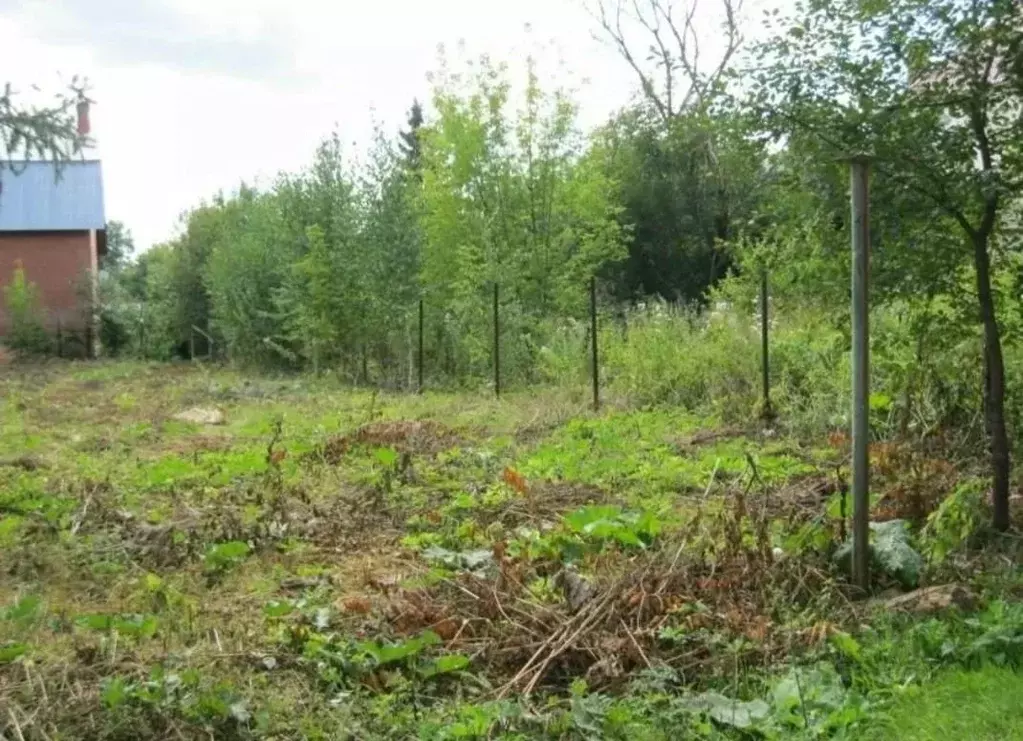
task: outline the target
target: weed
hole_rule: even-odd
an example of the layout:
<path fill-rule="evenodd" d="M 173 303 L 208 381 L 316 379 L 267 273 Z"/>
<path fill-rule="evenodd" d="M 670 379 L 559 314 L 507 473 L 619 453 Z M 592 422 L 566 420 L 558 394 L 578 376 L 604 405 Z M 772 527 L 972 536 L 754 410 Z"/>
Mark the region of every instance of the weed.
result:
<path fill-rule="evenodd" d="M 988 600 L 980 612 L 921 617 L 888 615 L 847 599 L 843 579 L 827 562 L 840 540 L 841 449 L 791 437 L 780 425 L 772 435 L 738 425 L 752 396 L 729 370 L 718 380 L 688 360 L 685 368 L 648 398 L 689 400 L 692 410 L 614 404 L 594 415 L 568 390 L 505 395 L 500 403 L 468 394 L 370 395 L 321 380 L 247 379 L 234 371 L 126 364 L 57 367 L 36 378 L 3 375 L 2 462 L 29 456 L 40 465 L 0 465 L 0 681 L 0 701 L 16 720 L 0 718 L 0 735 L 30 738 L 469 738 L 610 739 L 853 737 L 908 690 L 964 668 L 1020 665 L 1023 618 L 1012 598 L 1019 581 L 985 560 L 981 579 L 970 550 L 986 507 L 983 490 L 964 469 L 938 466 L 939 448 L 876 447 L 877 515 L 892 505 L 927 521 L 919 531 L 886 521 L 899 557 L 881 564 L 908 583 L 954 572 Z M 794 335 L 781 374 L 789 388 L 823 395 L 822 364 L 837 361 L 831 338 Z M 208 402 L 213 395 L 230 421 L 215 431 L 168 421 L 180 408 Z M 608 355 L 613 386 L 644 397 L 638 358 Z M 742 342 L 697 321 L 692 332 L 713 342 L 706 357 Z M 803 402 L 782 388 L 777 399 L 783 414 Z M 922 549 L 928 559 L 911 564 L 902 546 Z M 801 426 L 834 410 L 805 408 Z M 709 403 L 700 396 L 727 391 L 741 396 Z M 875 404 L 876 424 L 899 403 Z M 659 348 L 664 363 L 677 356 L 676 348 Z"/>

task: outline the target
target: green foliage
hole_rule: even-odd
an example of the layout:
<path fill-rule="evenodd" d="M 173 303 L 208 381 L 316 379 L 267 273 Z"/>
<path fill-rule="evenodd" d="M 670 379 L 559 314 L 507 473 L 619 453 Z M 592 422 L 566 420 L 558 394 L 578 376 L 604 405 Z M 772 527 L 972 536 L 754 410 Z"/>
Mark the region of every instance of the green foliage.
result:
<path fill-rule="evenodd" d="M 580 509 L 565 516 L 564 522 L 570 532 L 598 542 L 605 541 L 613 541 L 623 546 L 648 547 L 661 529 L 661 523 L 652 512 L 635 513 L 622 511 L 619 507 L 607 505 L 592 505 Z"/>
<path fill-rule="evenodd" d="M 5 163 L 14 160 L 45 159 L 54 161 L 59 165 L 67 162 L 80 152 L 90 141 L 78 132 L 76 106 L 86 99 L 87 82 L 75 78 L 46 105 L 25 105 L 18 98 L 18 94 L 9 82 L 5 83 L 0 93 L 0 162 Z"/>
<path fill-rule="evenodd" d="M 944 499 L 935 511 L 930 514 L 921 535 L 925 554 L 931 563 L 941 564 L 948 555 L 967 545 L 980 530 L 988 517 L 987 495 L 988 489 L 986 482 L 979 480 L 969 480 L 958 485 L 955 490 Z"/>
<path fill-rule="evenodd" d="M 491 283 L 500 283 L 505 379 L 537 379 L 537 355 L 545 340 L 550 315 L 585 317 L 588 278 L 624 257 L 626 230 L 619 221 L 615 182 L 603 165 L 604 153 L 589 149 L 575 124 L 576 108 L 565 91 L 543 92 L 538 71 L 530 66 L 524 85 L 525 109 L 512 113 L 507 72 L 484 61 L 467 80 L 445 70 L 434 79 L 435 121 L 424 122 L 420 113 L 399 145 L 378 129 L 364 165 L 345 156 L 337 135 L 324 142 L 307 170 L 282 177 L 265 193 L 244 186 L 232 197 L 219 196 L 186 215 L 182 236 L 123 275 L 136 296 L 142 288 L 148 352 L 156 358 L 182 352 L 195 326 L 214 335 L 235 361 L 263 365 L 337 370 L 350 379 L 406 385 L 411 380 L 418 299 L 425 301 L 427 366 L 435 373 L 463 379 L 489 377 L 492 329 L 488 311 Z"/>
<path fill-rule="evenodd" d="M 140 711 L 146 715 L 175 717 L 184 722 L 207 728 L 219 737 L 239 738 L 239 731 L 247 729 L 253 720 L 256 726 L 267 723 L 264 716 L 253 717 L 246 701 L 231 683 L 210 681 L 197 670 L 190 669 L 180 673 L 168 671 L 161 667 L 153 669 L 148 679 L 142 681 L 114 676 L 104 681 L 101 691 L 101 699 L 106 709 L 127 720 L 133 718 L 133 712 Z M 145 722 L 141 717 L 135 721 Z"/>
<path fill-rule="evenodd" d="M 666 122 L 639 108 L 632 108 L 613 118 L 596 136 L 592 151 L 612 178 L 620 183 L 621 223 L 629 227 L 631 240 L 627 261 L 613 275 L 613 293 L 621 299 L 657 298 L 689 305 L 707 300 L 709 290 L 730 271 L 734 258 L 728 244 L 742 234 L 764 197 L 763 144 L 750 135 L 741 113 L 719 109 L 713 113 L 701 111 L 673 117 Z"/>
<path fill-rule="evenodd" d="M 37 285 L 29 280 L 19 262 L 15 268 L 9 284 L 3 288 L 5 313 L 8 319 L 8 329 L 4 340 L 7 345 L 16 350 L 32 354 L 48 353 L 52 348 L 52 343 L 45 327 L 44 316 Z"/>
<path fill-rule="evenodd" d="M 151 638 L 156 634 L 159 624 L 156 616 L 138 614 L 130 615 L 86 614 L 76 617 L 76 623 L 82 627 L 101 632 L 115 632 L 121 635 L 137 638 Z"/>
<path fill-rule="evenodd" d="M 437 645 L 441 642 L 439 637 L 433 632 L 428 631 L 420 635 L 397 643 L 387 644 L 374 641 L 364 642 L 357 644 L 357 649 L 368 655 L 376 666 L 386 666 L 390 664 L 402 664 L 412 662 L 428 647 Z M 454 666 L 450 661 L 448 665 Z"/>
<path fill-rule="evenodd" d="M 0 613 L 0 619 L 10 621 L 23 628 L 29 627 L 40 617 L 42 610 L 42 604 L 40 598 L 34 595 L 25 595 L 9 607 L 4 608 Z"/>
<path fill-rule="evenodd" d="M 251 550 L 250 546 L 242 541 L 230 541 L 211 545 L 207 550 L 203 558 L 207 570 L 212 573 L 221 573 L 242 562 L 249 554 Z"/>
<path fill-rule="evenodd" d="M 102 256 L 100 266 L 101 270 L 108 272 L 116 272 L 124 268 L 130 260 L 135 250 L 134 240 L 130 230 L 121 221 L 111 220 L 106 223 L 106 254 Z"/>
<path fill-rule="evenodd" d="M 874 567 L 884 574 L 894 579 L 907 588 L 912 588 L 918 585 L 924 564 L 921 555 L 911 546 L 908 525 L 904 520 L 892 520 L 884 522 L 870 522 L 871 541 L 870 545 L 871 561 Z M 852 541 L 850 540 L 841 545 L 834 555 L 834 559 L 844 570 L 850 571 L 852 562 Z"/>
<path fill-rule="evenodd" d="M 1019 730 L 1023 724 L 1018 697 L 1023 688 L 1023 678 L 1018 672 L 1003 668 L 989 667 L 977 672 L 961 671 L 950 673 L 925 687 L 912 687 L 900 695 L 893 705 L 861 737 L 867 741 L 896 738 L 912 741 L 938 741 L 949 738 L 966 737 L 980 741 L 1023 738 Z"/>

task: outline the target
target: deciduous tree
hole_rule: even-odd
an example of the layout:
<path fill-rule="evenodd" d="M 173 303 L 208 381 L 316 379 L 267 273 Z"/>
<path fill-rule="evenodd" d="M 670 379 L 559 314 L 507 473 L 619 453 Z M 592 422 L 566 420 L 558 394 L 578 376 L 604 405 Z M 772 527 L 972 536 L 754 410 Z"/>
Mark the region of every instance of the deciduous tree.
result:
<path fill-rule="evenodd" d="M 1005 373 L 1001 334 L 992 284 L 992 263 L 1005 217 L 1019 206 L 1019 190 L 1023 182 L 1023 160 L 1019 143 L 1023 138 L 1023 100 L 1014 74 L 1021 17 L 1020 6 L 1012 0 L 887 0 L 879 3 L 854 0 L 814 0 L 797 6 L 796 14 L 774 21 L 774 37 L 760 48 L 755 105 L 766 114 L 778 134 L 811 136 L 822 144 L 821 153 L 828 157 L 864 153 L 874 156 L 876 179 L 894 197 L 960 234 L 959 249 L 917 254 L 903 251 L 904 265 L 913 267 L 917 279 L 937 282 L 954 273 L 962 260 L 973 265 L 976 293 L 976 313 L 983 330 L 985 411 L 991 446 L 995 526 L 1002 530 L 1009 526 L 1009 446 L 1004 409 Z"/>

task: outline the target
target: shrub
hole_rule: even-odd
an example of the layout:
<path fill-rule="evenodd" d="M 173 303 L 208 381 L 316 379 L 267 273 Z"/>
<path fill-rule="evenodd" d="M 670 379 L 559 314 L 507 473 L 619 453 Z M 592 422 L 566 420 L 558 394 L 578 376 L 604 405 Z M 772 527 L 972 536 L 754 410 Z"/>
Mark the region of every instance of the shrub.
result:
<path fill-rule="evenodd" d="M 19 261 L 16 267 L 10 283 L 4 288 L 4 303 L 9 324 L 5 342 L 11 349 L 34 354 L 42 354 L 51 351 L 51 342 L 46 330 L 37 286 L 28 280 L 24 270 Z"/>

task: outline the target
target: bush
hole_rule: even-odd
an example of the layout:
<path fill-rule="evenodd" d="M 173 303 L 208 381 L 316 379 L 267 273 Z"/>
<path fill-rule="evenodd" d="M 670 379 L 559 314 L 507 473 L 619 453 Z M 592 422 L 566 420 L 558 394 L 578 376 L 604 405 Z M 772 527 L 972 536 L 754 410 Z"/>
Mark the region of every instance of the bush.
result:
<path fill-rule="evenodd" d="M 4 344 L 15 350 L 33 354 L 44 354 L 50 352 L 52 348 L 51 340 L 45 328 L 44 317 L 39 298 L 38 287 L 27 279 L 24 269 L 19 263 L 16 267 L 10 283 L 4 288 L 4 303 L 9 325 Z"/>

